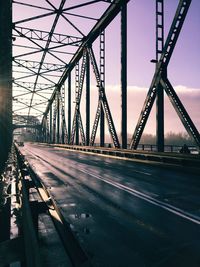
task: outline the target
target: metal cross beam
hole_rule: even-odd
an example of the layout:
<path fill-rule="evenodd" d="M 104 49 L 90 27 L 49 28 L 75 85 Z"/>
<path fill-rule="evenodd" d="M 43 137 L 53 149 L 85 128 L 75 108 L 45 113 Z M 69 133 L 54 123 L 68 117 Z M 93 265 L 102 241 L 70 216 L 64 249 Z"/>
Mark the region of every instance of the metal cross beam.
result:
<path fill-rule="evenodd" d="M 96 78 L 97 85 L 99 88 L 99 100 L 98 104 L 97 111 L 95 118 L 93 127 L 90 141 L 90 145 L 93 145 L 95 140 L 96 134 L 97 129 L 99 120 L 101 113 L 101 108 L 102 108 L 107 120 L 108 126 L 109 131 L 113 141 L 114 146 L 118 148 L 120 146 L 118 138 L 114 124 L 110 110 L 106 95 L 104 86 L 102 83 L 100 74 L 92 48 L 88 48 L 88 51 L 93 68 L 94 73 Z"/>
<path fill-rule="evenodd" d="M 188 114 L 186 114 L 185 109 L 179 108 L 184 106 L 182 104 L 178 97 L 179 96 L 175 96 L 175 92 L 166 79 L 166 70 L 170 60 L 177 41 L 185 19 L 191 3 L 191 0 L 180 0 L 177 10 L 175 15 L 167 38 L 164 46 L 163 51 L 157 64 L 157 67 L 149 90 L 141 113 L 134 133 L 131 141 L 130 148 L 136 149 L 140 140 L 142 134 L 147 121 L 157 93 L 157 89 L 160 83 L 164 86 L 164 88 L 168 94 L 168 95 L 173 94 L 174 98 L 173 96 L 170 100 L 174 102 L 174 106 L 180 117 L 182 117 L 181 121 L 184 122 L 184 125 L 189 134 L 193 137 L 197 145 L 200 146 L 200 138 L 197 130 L 195 126 L 190 118 Z M 162 78 L 166 82 L 161 83 Z M 176 97 L 176 102 L 174 101 Z"/>
<path fill-rule="evenodd" d="M 35 61 L 19 59 L 14 59 L 13 64 L 14 62 L 13 67 L 23 67 L 29 70 L 30 68 L 33 69 L 39 69 L 40 63 L 39 61 Z M 64 65 L 52 63 L 46 63 L 46 62 L 42 65 L 41 70 L 44 70 L 50 72 L 54 71 L 58 72 L 62 72 L 64 68 L 68 67 L 67 66 L 66 64 Z"/>
<path fill-rule="evenodd" d="M 44 62 L 45 56 L 46 58 L 47 50 L 49 47 L 54 31 L 56 26 L 58 22 L 58 20 L 60 16 L 64 5 L 66 1 L 67 0 L 62 0 L 61 2 L 55 18 L 49 34 L 48 39 L 45 46 L 44 52 L 41 59 L 40 64 L 40 66 L 38 70 L 38 75 L 36 76 L 34 90 L 32 91 L 35 91 L 36 85 L 37 82 L 40 74 L 40 71 Z M 30 102 L 30 107 L 32 104 L 33 98 L 33 94 Z M 30 108 L 28 114 L 29 115 L 30 113 Z"/>
<path fill-rule="evenodd" d="M 77 127 L 80 131 L 82 140 L 82 144 L 85 145 L 86 141 L 85 140 L 85 135 L 82 122 L 80 110 L 80 105 L 82 93 L 84 80 L 85 76 L 86 66 L 86 62 L 87 52 L 85 49 L 83 56 L 82 64 L 81 68 L 80 79 L 78 76 L 78 82 L 76 94 L 76 102 L 74 115 L 72 127 L 70 144 L 74 144 L 74 142 L 75 132 L 77 136 L 78 134 L 79 136 L 79 131 L 76 132 Z M 77 74 L 79 75 L 79 73 Z"/>
<path fill-rule="evenodd" d="M 24 27 L 14 26 L 14 29 L 15 31 L 13 35 L 14 38 L 25 37 L 30 40 L 35 40 L 47 42 L 49 37 L 49 32 L 36 29 L 33 29 Z M 82 40 L 82 38 L 74 36 L 57 33 L 53 32 L 52 35 L 51 39 L 51 43 L 59 44 L 67 46 L 65 45 L 68 45 L 79 46 Z"/>
<path fill-rule="evenodd" d="M 90 47 L 93 42 L 98 38 L 100 32 L 102 32 L 110 23 L 117 15 L 121 10 L 122 5 L 129 2 L 131 0 L 117 0 L 111 3 L 111 4 L 105 12 L 92 29 L 87 36 L 84 37 L 82 44 L 68 64 L 68 66 L 59 80 L 57 84 L 57 87 L 52 95 L 49 103 L 44 114 L 48 114 L 49 110 L 51 104 L 54 100 L 56 93 L 57 90 L 60 90 L 61 87 L 67 79 L 71 71 L 72 71 L 76 64 L 81 58 L 83 54 L 85 47 Z"/>
<path fill-rule="evenodd" d="M 195 142 L 200 149 L 200 137 L 199 133 L 190 117 L 179 98 L 168 79 L 161 79 L 161 84 L 165 90 L 165 91 L 169 98 L 180 119 L 189 135 Z"/>

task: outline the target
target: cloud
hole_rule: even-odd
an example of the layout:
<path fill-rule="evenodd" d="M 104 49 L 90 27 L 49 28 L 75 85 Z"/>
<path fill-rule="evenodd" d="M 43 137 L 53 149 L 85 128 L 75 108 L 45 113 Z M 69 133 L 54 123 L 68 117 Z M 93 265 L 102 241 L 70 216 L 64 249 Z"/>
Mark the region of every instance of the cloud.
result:
<path fill-rule="evenodd" d="M 127 120 L 128 124 L 128 132 L 133 133 L 145 100 L 149 88 L 134 86 L 128 86 L 128 98 L 127 102 L 128 108 Z M 200 104 L 200 88 L 190 88 L 180 85 L 174 87 L 176 92 L 183 104 L 194 123 L 198 130 L 200 130 Z M 106 93 L 113 118 L 117 131 L 120 132 L 121 128 L 121 92 L 120 85 L 107 85 L 106 88 Z M 178 116 L 170 102 L 167 96 L 165 94 L 165 132 L 173 131 L 174 132 L 181 132 L 185 131 L 185 130 Z M 156 123 L 155 102 L 149 118 L 145 128 L 145 132 L 154 134 L 156 129 Z M 96 110 L 98 97 L 97 91 L 97 87 L 91 87 L 91 92 L 96 92 L 96 99 L 91 100 L 91 105 L 92 115 L 91 122 L 93 122 Z"/>

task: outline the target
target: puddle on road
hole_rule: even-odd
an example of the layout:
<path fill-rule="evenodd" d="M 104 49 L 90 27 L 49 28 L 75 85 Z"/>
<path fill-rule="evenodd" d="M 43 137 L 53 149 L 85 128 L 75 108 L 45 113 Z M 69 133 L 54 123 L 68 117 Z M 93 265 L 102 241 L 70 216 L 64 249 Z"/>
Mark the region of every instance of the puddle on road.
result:
<path fill-rule="evenodd" d="M 75 207 L 77 205 L 74 203 L 70 203 L 66 204 L 62 204 L 61 207 Z"/>
<path fill-rule="evenodd" d="M 88 213 L 83 213 L 79 214 L 70 214 L 69 217 L 73 219 L 87 219 L 92 217 L 92 215 Z"/>
<path fill-rule="evenodd" d="M 90 225 L 91 221 L 90 219 L 94 217 L 89 213 L 76 213 L 74 214 L 70 214 L 68 215 L 69 219 L 71 219 L 70 227 L 71 229 L 76 235 L 81 236 L 81 234 L 87 235 L 91 234 L 91 230 L 88 224 Z"/>

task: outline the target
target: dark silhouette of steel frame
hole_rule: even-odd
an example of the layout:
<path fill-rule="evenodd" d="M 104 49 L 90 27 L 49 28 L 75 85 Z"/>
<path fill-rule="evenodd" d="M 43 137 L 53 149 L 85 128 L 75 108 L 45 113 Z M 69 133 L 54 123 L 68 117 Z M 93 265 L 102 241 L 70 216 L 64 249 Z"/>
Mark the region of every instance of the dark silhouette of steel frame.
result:
<path fill-rule="evenodd" d="M 164 152 L 164 94 L 163 87 L 159 84 L 157 89 L 156 104 L 156 123 L 157 121 L 156 128 L 156 138 L 157 150 L 160 152 Z M 158 62 L 163 51 L 164 43 L 164 0 L 156 0 L 156 69 L 158 66 Z M 166 74 L 167 71 L 163 71 L 163 75 L 167 75 Z"/>
<path fill-rule="evenodd" d="M 200 148 L 200 136 L 198 131 L 187 112 L 169 81 L 167 77 L 167 68 L 177 41 L 185 19 L 191 3 L 191 0 L 180 1 L 178 6 L 168 35 L 166 41 L 159 58 L 156 66 L 156 70 L 149 90 L 141 113 L 137 124 L 131 141 L 130 148 L 137 149 L 140 139 L 147 121 L 153 105 L 154 101 L 157 95 L 157 122 L 159 126 L 157 126 L 158 148 L 162 152 L 164 149 L 164 127 L 163 120 L 164 122 L 163 105 L 163 94 L 162 90 L 164 89 L 183 124 L 185 128 L 188 133 L 194 140 L 198 148 Z M 157 0 L 157 4 L 161 2 L 161 5 L 163 1 Z M 159 38 L 157 34 L 157 44 L 159 40 Z M 157 48 L 157 56 L 159 52 Z M 163 38 L 161 35 L 161 41 Z M 163 8 L 161 12 L 163 12 Z M 163 27 L 163 25 L 160 26 Z"/>
<path fill-rule="evenodd" d="M 104 33 L 102 29 L 105 29 L 117 14 L 121 11 L 121 7 L 125 5 L 129 1 L 115 1 L 112 3 L 114 1 L 108 1 L 111 5 L 104 14 L 97 22 L 97 23 L 91 31 L 85 38 L 82 45 L 69 63 L 64 74 L 61 77 L 54 92 L 60 91 L 60 88 L 64 83 L 70 73 L 80 60 L 83 55 L 83 50 L 87 51 L 86 57 L 90 60 L 96 79 L 99 90 L 99 101 L 94 123 L 92 130 L 91 138 L 89 139 L 90 128 L 89 125 L 90 118 L 89 109 L 90 105 L 89 94 L 89 71 L 87 71 L 86 78 L 87 82 L 86 115 L 87 118 L 86 123 L 86 138 L 79 110 L 80 100 L 77 101 L 79 102 L 76 106 L 75 113 L 72 126 L 72 129 L 69 134 L 70 138 L 68 142 L 71 144 L 74 144 L 74 138 L 76 135 L 76 144 L 79 144 L 79 130 L 81 135 L 81 144 L 89 144 L 93 146 L 96 135 L 98 123 L 101 116 L 100 131 L 100 135 L 101 145 L 104 146 L 104 138 L 105 134 L 104 121 L 104 115 L 108 122 L 108 126 L 113 142 L 116 147 L 120 147 L 119 141 L 117 135 L 112 117 L 107 99 L 105 93 L 104 85 L 105 73 L 105 57 L 104 44 L 105 40 Z M 92 43 L 100 36 L 100 66 L 98 67 L 96 60 L 95 55 L 91 47 Z M 50 118 L 50 110 L 52 109 L 52 105 L 56 97 L 56 93 L 54 93 L 51 98 L 47 107 L 45 114 L 49 114 Z M 70 78 L 68 82 L 69 90 L 68 99 L 71 106 L 70 86 Z M 43 129 L 47 128 L 47 120 L 43 120 Z M 71 112 L 68 107 L 68 120 L 71 121 Z M 80 73 L 85 73 L 85 70 L 81 69 Z M 72 124 L 68 123 L 68 127 Z M 79 80 L 82 80 L 80 75 Z M 89 66 L 87 63 L 87 69 Z M 54 128 L 55 131 L 55 125 Z"/>
<path fill-rule="evenodd" d="M 89 1 L 65 8 L 66 0 L 61 0 L 59 7 L 55 7 L 50 1 L 45 1 L 49 4 L 49 8 L 13 0 L 13 5 L 29 7 L 45 12 L 42 14 L 33 16 L 13 22 L 12 27 L 7 22 L 10 17 L 6 18 L 1 15 L 3 25 L 8 25 L 7 34 L 13 29 L 12 41 L 14 49 L 29 49 L 29 51 L 13 55 L 13 88 L 15 93 L 12 98 L 14 105 L 13 114 L 15 118 L 15 125 L 19 125 L 20 117 L 24 119 L 24 125 L 30 125 L 32 120 L 31 110 L 35 110 L 35 117 L 42 118 L 40 132 L 40 141 L 52 143 L 63 143 L 94 146 L 98 126 L 100 121 L 100 145 L 105 146 L 105 121 L 107 121 L 109 131 L 114 147 L 127 149 L 127 4 L 130 0 L 96 1 Z M 180 0 L 168 35 L 164 44 L 164 0 L 155 0 L 156 6 L 156 57 L 154 61 L 156 65 L 155 73 L 131 141 L 130 148 L 137 149 L 141 137 L 153 105 L 156 98 L 157 144 L 158 151 L 164 151 L 164 91 L 165 91 L 188 133 L 195 141 L 197 146 L 200 147 L 200 140 L 199 133 L 169 81 L 167 74 L 167 68 L 192 0 Z M 106 95 L 105 84 L 105 29 L 120 12 L 121 14 L 121 143 L 118 137 Z M 98 105 L 93 126 L 90 130 L 90 83 L 91 69 L 93 70 L 98 90 Z M 97 18 L 73 13 L 77 8 L 90 6 L 100 2 L 107 2 L 107 7 L 101 17 Z M 27 27 L 25 23 L 54 15 L 53 23 L 49 31 Z M 74 16 L 87 20 L 93 21 L 96 25 L 85 35 L 82 30 L 66 17 L 67 15 Z M 56 32 L 56 27 L 60 18 L 68 22 L 78 34 L 74 36 Z M 84 82 L 86 90 L 85 104 L 86 124 L 83 124 L 80 107 Z M 76 90 L 75 109 L 72 119 L 72 74 L 75 70 L 76 83 L 75 90 Z M 92 45 L 99 38 L 99 54 L 100 62 L 98 63 Z M 10 52 L 5 53 L 11 44 L 11 38 L 7 47 L 2 47 L 1 51 L 8 56 Z M 4 116 L 5 120 L 10 120 L 10 110 L 9 114 L 3 112 L 0 116 Z M 33 59 L 38 53 L 42 54 L 40 61 Z M 55 63 L 46 59 L 48 54 L 55 59 Z M 5 97 L 11 106 L 11 95 Z M 25 42 L 19 43 L 20 39 L 28 41 L 29 45 Z M 63 59 L 64 56 L 70 56 L 70 60 Z M 67 98 L 65 99 L 64 91 L 67 91 Z M 9 8 L 2 3 L 2 8 Z M 7 124 L 12 128 L 11 121 Z M 10 73 L 11 67 L 6 70 Z M 4 34 L 2 28 L 0 34 Z M 9 81 L 12 77 L 9 73 Z M 0 71 L 1 76 L 4 71 Z M 33 57 L 29 60 L 28 56 Z M 1 125 L 1 134 L 3 129 Z"/>
<path fill-rule="evenodd" d="M 10 148 L 12 141 L 12 4 L 10 0 L 6 1 L 1 1 L 0 4 L 0 173 L 1 173 L 4 163 L 7 158 Z"/>
<path fill-rule="evenodd" d="M 167 68 L 181 30 L 191 2 L 191 0 L 185 1 L 180 1 L 165 44 L 164 43 L 164 0 L 156 0 L 156 68 L 152 83 L 151 85 L 135 130 L 129 147 L 136 150 L 141 137 L 155 99 L 156 97 L 157 139 L 157 150 L 161 152 L 164 151 L 164 89 L 189 135 L 194 139 L 198 147 L 200 146 L 200 139 L 198 131 L 171 85 L 167 77 Z M 70 66 L 74 66 L 80 59 L 83 55 L 83 50 L 87 49 L 93 68 L 96 77 L 97 85 L 99 88 L 99 100 L 90 140 L 90 146 L 94 145 L 98 125 L 100 117 L 102 118 L 102 122 L 100 124 L 100 146 L 104 146 L 104 113 L 107 117 L 108 127 L 115 147 L 120 147 L 120 145 L 106 97 L 104 87 L 104 82 L 101 77 L 101 69 L 104 65 L 104 62 L 100 62 L 100 67 L 98 68 L 92 48 L 89 48 L 94 40 L 90 41 L 90 37 L 94 34 L 92 30 L 88 38 L 72 60 Z M 126 101 L 127 95 L 127 82 L 126 77 L 127 73 L 126 58 L 127 57 L 126 52 L 126 3 L 121 4 L 120 10 L 122 15 L 121 18 L 121 66 L 122 102 L 122 145 L 121 143 L 122 148 L 127 148 L 127 105 Z M 57 90 L 59 91 L 59 87 L 67 77 L 67 74 L 72 70 L 68 68 L 58 84 Z M 99 31 L 100 41 L 100 53 L 104 49 L 101 48 L 102 43 L 101 39 L 102 35 L 102 31 Z M 79 125 L 82 133 L 81 136 L 85 135 L 84 134 L 83 126 L 80 120 Z M 75 122 L 72 130 L 73 136 L 75 132 Z M 85 139 L 82 138 L 82 145 L 85 145 Z M 75 144 L 79 144 L 78 138 Z M 75 135 L 79 135 L 77 130 Z M 103 58 L 100 54 L 100 60 Z M 70 144 L 73 144 L 72 139 Z M 78 119 L 76 124 L 78 124 Z"/>

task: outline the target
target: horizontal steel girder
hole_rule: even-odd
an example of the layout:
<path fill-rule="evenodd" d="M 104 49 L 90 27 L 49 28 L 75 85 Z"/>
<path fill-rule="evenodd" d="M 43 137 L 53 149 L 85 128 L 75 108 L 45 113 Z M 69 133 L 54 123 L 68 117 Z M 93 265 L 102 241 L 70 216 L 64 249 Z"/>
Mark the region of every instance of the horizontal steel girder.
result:
<path fill-rule="evenodd" d="M 13 30 L 17 30 L 13 33 L 13 37 L 17 37 L 16 38 L 27 36 L 26 37 L 32 40 L 47 41 L 49 36 L 49 32 L 40 30 L 22 27 L 15 26 Z M 74 36 L 66 35 L 57 33 L 53 33 L 52 36 L 51 43 L 61 44 L 66 45 L 70 45 L 79 46 L 79 45 L 82 40 L 82 38 Z"/>

